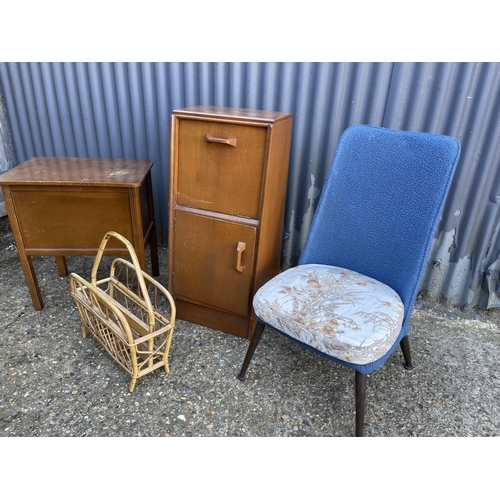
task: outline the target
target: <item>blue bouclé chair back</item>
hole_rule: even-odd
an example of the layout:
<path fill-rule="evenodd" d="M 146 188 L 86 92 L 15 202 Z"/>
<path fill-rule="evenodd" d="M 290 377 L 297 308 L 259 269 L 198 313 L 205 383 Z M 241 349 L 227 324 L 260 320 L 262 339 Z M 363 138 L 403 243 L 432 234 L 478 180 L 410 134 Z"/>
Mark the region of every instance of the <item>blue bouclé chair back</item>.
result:
<path fill-rule="evenodd" d="M 452 137 L 427 133 L 400 131 L 358 124 L 346 130 L 341 137 L 312 224 L 299 264 L 326 264 L 352 269 L 387 284 L 399 294 L 405 307 L 405 317 L 401 335 L 406 334 L 409 318 L 426 264 L 433 238 L 460 153 L 460 143 Z"/>

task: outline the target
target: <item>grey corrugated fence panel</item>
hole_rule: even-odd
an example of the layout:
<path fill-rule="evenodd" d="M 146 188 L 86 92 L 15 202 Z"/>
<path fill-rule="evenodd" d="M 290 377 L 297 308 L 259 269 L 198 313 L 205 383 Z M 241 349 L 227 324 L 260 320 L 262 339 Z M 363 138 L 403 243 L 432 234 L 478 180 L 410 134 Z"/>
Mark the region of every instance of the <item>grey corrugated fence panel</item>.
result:
<path fill-rule="evenodd" d="M 500 181 L 500 128 L 499 63 L 185 63 L 0 63 L 0 83 L 10 124 L 17 161 L 21 162 L 33 156 L 72 156 L 146 158 L 155 161 L 153 172 L 155 204 L 161 239 L 165 242 L 167 232 L 168 204 L 170 115 L 173 109 L 200 104 L 206 104 L 286 111 L 295 114 L 284 225 L 283 268 L 296 262 L 308 232 L 317 202 L 340 135 L 348 126 L 359 123 L 402 129 L 444 133 L 457 137 L 462 142 L 462 154 L 435 240 L 422 289 L 431 296 L 464 307 L 500 307 L 499 269 L 500 265 L 499 185 Z"/>
<path fill-rule="evenodd" d="M 434 63 L 406 64 L 395 65 L 385 118 L 382 125 L 393 128 L 427 131 L 452 135 L 461 141 L 462 154 L 432 249 L 431 260 L 422 287 L 431 296 L 440 296 L 450 303 L 467 307 L 478 306 L 484 308 L 500 305 L 500 295 L 498 291 L 500 200 L 500 63 Z"/>

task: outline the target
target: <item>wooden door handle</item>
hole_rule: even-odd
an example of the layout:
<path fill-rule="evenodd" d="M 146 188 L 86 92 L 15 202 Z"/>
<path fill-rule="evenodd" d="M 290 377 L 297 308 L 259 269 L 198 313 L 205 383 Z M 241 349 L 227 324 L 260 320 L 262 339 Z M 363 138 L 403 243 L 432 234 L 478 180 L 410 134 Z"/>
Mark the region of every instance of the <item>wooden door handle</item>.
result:
<path fill-rule="evenodd" d="M 246 248 L 246 244 L 243 242 L 239 242 L 237 246 L 237 257 L 236 270 L 239 272 L 243 272 L 245 268 L 245 266 L 241 265 L 241 261 L 242 253 Z"/>
<path fill-rule="evenodd" d="M 222 138 L 213 136 L 210 134 L 206 134 L 206 141 L 208 142 L 224 144 L 231 146 L 236 147 L 237 143 L 237 138 L 232 137 Z"/>

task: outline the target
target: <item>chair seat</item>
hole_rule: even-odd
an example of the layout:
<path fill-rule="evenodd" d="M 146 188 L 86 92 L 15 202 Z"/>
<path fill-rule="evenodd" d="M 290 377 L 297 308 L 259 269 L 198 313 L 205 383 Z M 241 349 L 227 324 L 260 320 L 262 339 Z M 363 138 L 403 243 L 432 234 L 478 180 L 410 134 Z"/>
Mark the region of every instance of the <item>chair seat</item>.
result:
<path fill-rule="evenodd" d="M 253 304 L 256 315 L 263 322 L 297 340 L 329 356 L 350 363 L 362 365 L 376 361 L 389 351 L 400 334 L 404 313 L 404 305 L 396 292 L 386 285 L 376 280 L 351 270 L 326 265 L 308 264 L 292 268 L 280 274 L 260 288 L 254 297 Z"/>

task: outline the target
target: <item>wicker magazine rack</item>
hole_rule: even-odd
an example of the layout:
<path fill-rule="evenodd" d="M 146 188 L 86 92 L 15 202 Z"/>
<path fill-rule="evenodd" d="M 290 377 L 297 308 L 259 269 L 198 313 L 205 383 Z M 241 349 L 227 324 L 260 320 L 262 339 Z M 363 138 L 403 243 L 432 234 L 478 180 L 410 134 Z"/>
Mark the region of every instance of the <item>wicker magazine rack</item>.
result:
<path fill-rule="evenodd" d="M 85 339 L 88 330 L 119 365 L 129 373 L 132 378 L 129 389 L 133 393 L 137 379 L 162 366 L 169 373 L 168 356 L 175 323 L 176 310 L 173 298 L 165 288 L 141 269 L 135 252 L 130 242 L 118 233 L 110 231 L 104 237 L 100 245 L 92 270 L 90 283 L 75 273 L 71 273 L 70 280 L 71 293 L 75 301 L 82 320 L 82 335 Z M 97 280 L 97 272 L 107 243 L 112 236 L 125 244 L 133 263 L 118 257 L 112 261 L 109 278 Z M 170 318 L 158 309 L 165 311 L 170 310 Z"/>

